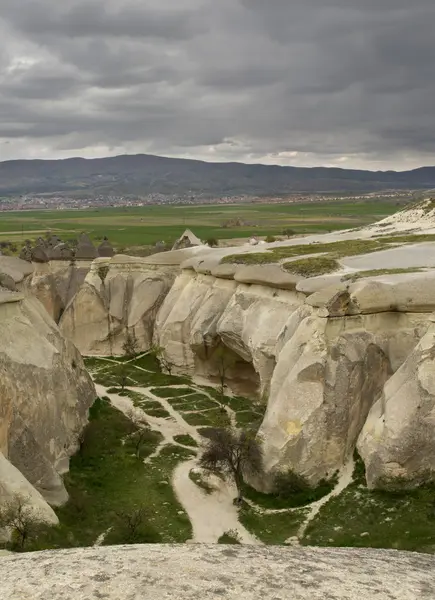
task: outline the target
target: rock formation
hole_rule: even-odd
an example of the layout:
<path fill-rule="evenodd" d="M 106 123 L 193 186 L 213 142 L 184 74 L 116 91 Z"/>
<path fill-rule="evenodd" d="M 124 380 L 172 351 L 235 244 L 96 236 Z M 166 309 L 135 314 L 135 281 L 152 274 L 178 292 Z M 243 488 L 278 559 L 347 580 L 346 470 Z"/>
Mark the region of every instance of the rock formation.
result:
<path fill-rule="evenodd" d="M 78 241 L 77 246 L 75 253 L 75 258 L 78 259 L 92 260 L 98 257 L 97 251 L 95 247 L 87 234 L 81 234 Z"/>
<path fill-rule="evenodd" d="M 218 382 L 222 367 L 225 360 L 225 380 L 235 390 L 268 403 L 260 433 L 264 443 L 265 461 L 268 472 L 294 470 L 315 484 L 339 470 L 358 446 L 366 464 L 369 485 L 379 487 L 392 484 L 412 486 L 435 478 L 435 423 L 432 413 L 435 402 L 435 389 L 430 375 L 434 342 L 430 317 L 435 308 L 434 242 L 409 244 L 412 238 L 382 238 L 385 227 L 370 226 L 367 230 L 355 230 L 267 244 L 259 250 L 248 245 L 231 249 L 193 248 L 160 254 L 144 259 L 117 257 L 105 262 L 95 261 L 83 287 L 65 311 L 61 324 L 63 332 L 77 343 L 84 354 L 120 353 L 128 331 L 133 330 L 140 341 L 140 349 L 148 348 L 152 340 L 164 348 L 166 361 L 172 364 L 174 372 L 201 375 Z M 310 277 L 292 270 L 292 262 L 303 257 L 328 256 L 328 244 L 332 244 L 330 254 L 336 269 L 334 273 Z M 417 229 L 414 212 L 410 224 L 401 212 L 397 218 L 388 220 L 389 235 L 410 228 Z M 432 201 L 417 210 L 424 213 L 424 231 L 435 231 Z"/>
<path fill-rule="evenodd" d="M 180 259 L 176 253 L 163 253 L 144 258 L 140 258 L 117 255 L 110 259 L 101 258 L 94 261 L 82 287 L 71 302 L 67 306 L 60 322 L 60 327 L 64 334 L 72 340 L 83 354 L 93 355 L 110 354 L 123 354 L 123 346 L 127 333 L 135 334 L 139 350 L 147 350 L 151 345 L 156 314 L 164 298 L 168 292 L 174 280 Z"/>
<path fill-rule="evenodd" d="M 75 295 L 83 283 L 92 262 L 97 256 L 110 257 L 114 255 L 114 249 L 106 237 L 96 251 L 88 235 L 82 234 L 79 239 L 75 249 L 55 236 L 51 236 L 46 239 L 38 238 L 37 245 L 33 248 L 28 240 L 20 254 L 20 259 L 33 263 L 22 287 L 38 298 L 55 321 L 59 322 L 61 316 L 66 307 Z"/>
<path fill-rule="evenodd" d="M 17 293 L 0 292 L 0 502 L 14 494 L 25 492 L 35 506 L 44 512 L 45 520 L 54 521 L 54 515 L 42 499 L 54 505 L 62 503 L 68 498 L 61 475 L 68 470 L 69 458 L 77 449 L 79 435 L 87 421 L 87 412 L 96 395 L 93 384 L 84 367 L 81 356 L 73 344 L 63 338 L 58 328 L 37 299 Z"/>
<path fill-rule="evenodd" d="M 124 546 L 73 549 L 12 555 L 0 558 L 0 578 L 2 582 L 2 599 L 75 600 L 101 597 L 111 600 L 129 599 L 140 600 L 163 598 L 174 600 L 214 599 L 218 597 L 224 600 L 298 600 L 309 598 L 316 600 L 418 600 L 432 600 L 435 595 L 435 557 L 428 555 L 376 549 L 298 548 L 248 546 L 164 545 L 147 544 L 139 546 Z"/>

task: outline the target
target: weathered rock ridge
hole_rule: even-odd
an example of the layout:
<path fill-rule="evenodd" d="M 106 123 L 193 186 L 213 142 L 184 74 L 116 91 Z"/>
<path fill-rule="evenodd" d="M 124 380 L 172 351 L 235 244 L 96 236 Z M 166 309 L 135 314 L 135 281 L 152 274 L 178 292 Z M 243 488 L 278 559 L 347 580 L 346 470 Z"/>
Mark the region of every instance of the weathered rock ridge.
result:
<path fill-rule="evenodd" d="M 60 321 L 61 330 L 78 348 L 85 355 L 116 355 L 123 354 L 123 347 L 127 334 L 136 336 L 138 350 L 146 350 L 151 346 L 157 312 L 170 289 L 178 271 L 178 265 L 184 256 L 182 251 L 171 253 L 163 253 L 144 258 L 116 255 L 112 258 L 100 258 L 94 261 L 80 289 L 67 306 Z"/>
<path fill-rule="evenodd" d="M 41 510 L 46 521 L 56 521 L 55 515 L 44 501 L 54 505 L 63 503 L 68 497 L 61 477 L 68 469 L 70 456 L 77 450 L 79 435 L 86 423 L 88 410 L 96 395 L 93 383 L 84 367 L 81 356 L 73 344 L 65 339 L 54 322 L 37 299 L 17 293 L 2 291 L 0 295 L 0 503 L 17 493 L 27 496 L 35 510 Z"/>
<path fill-rule="evenodd" d="M 61 319 L 61 329 L 87 354 L 120 354 L 128 332 L 133 331 L 140 343 L 138 349 L 145 350 L 153 342 L 164 348 L 166 361 L 172 363 L 173 371 L 218 381 L 225 361 L 225 380 L 230 387 L 268 404 L 260 434 L 263 440 L 267 472 L 295 470 L 314 484 L 335 474 L 351 456 L 357 445 L 366 465 L 369 486 L 386 487 L 394 480 L 397 485 L 413 486 L 435 478 L 435 385 L 431 373 L 435 342 L 431 315 L 435 309 L 435 271 L 431 265 L 435 244 L 428 242 L 408 245 L 405 253 L 411 267 L 407 273 L 403 247 L 391 245 L 381 252 L 341 258 L 338 273 L 307 278 L 287 272 L 280 263 L 254 265 L 220 262 L 229 253 L 253 253 L 249 247 L 218 249 L 201 248 L 164 253 L 143 260 L 123 257 L 95 261 L 79 293 L 70 303 Z M 289 241 L 289 245 L 307 244 L 307 255 L 312 255 L 317 242 L 354 240 L 366 234 L 354 231 Z M 265 250 L 282 249 L 283 243 L 267 245 Z M 382 261 L 387 261 L 388 269 L 381 273 Z"/>
<path fill-rule="evenodd" d="M 0 574 L 3 600 L 13 600 L 24 598 L 44 600 L 77 600 L 100 597 L 115 600 L 126 598 L 133 600 L 148 600 L 160 598 L 171 600 L 206 600 L 219 597 L 225 600 L 304 600 L 309 597 L 315 600 L 349 600 L 357 598 L 364 600 L 429 600 L 435 596 L 434 556 L 378 549 L 297 548 L 250 546 L 164 545 L 146 544 L 139 546 L 124 546 L 73 549 L 13 555 L 0 558 Z"/>

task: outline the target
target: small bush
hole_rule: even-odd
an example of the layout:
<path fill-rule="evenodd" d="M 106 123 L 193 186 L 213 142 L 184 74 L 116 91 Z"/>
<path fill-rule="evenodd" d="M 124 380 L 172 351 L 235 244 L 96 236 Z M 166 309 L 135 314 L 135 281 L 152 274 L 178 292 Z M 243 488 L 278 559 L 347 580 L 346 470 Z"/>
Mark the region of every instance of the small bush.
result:
<path fill-rule="evenodd" d="M 265 239 L 266 242 L 268 243 L 272 243 L 276 241 L 276 238 L 272 235 L 268 235 Z"/>
<path fill-rule="evenodd" d="M 240 537 L 238 532 L 234 530 L 227 530 L 229 531 L 225 531 L 223 535 L 219 537 L 218 542 L 218 544 L 240 544 Z"/>
<path fill-rule="evenodd" d="M 209 238 L 206 240 L 206 244 L 210 247 L 217 247 L 219 244 L 218 240 L 215 238 Z"/>
<path fill-rule="evenodd" d="M 274 479 L 274 495 L 281 499 L 288 498 L 293 495 L 308 492 L 312 489 L 311 487 L 304 477 L 297 474 L 292 471 L 285 472 L 281 472 L 276 475 Z"/>
<path fill-rule="evenodd" d="M 100 278 L 103 283 L 104 283 L 105 280 L 109 271 L 109 266 L 105 265 L 104 266 L 100 266 L 97 271 Z"/>

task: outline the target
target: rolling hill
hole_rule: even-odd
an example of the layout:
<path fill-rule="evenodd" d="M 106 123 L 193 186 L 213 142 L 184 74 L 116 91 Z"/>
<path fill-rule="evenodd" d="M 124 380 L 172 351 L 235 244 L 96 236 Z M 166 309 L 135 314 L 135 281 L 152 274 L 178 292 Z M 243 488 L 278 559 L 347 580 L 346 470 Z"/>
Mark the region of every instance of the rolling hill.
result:
<path fill-rule="evenodd" d="M 392 189 L 424 189 L 435 188 L 435 167 L 425 167 L 410 171 L 398 172 L 393 171 L 379 172 L 317 167 L 313 168 L 287 167 L 237 163 L 211 163 L 195 160 L 168 158 L 150 155 L 124 155 L 99 159 L 74 158 L 62 160 L 20 160 L 0 162 L 0 196 L 40 193 L 61 192 L 95 194 L 137 194 L 144 195 L 152 192 L 166 194 L 190 194 L 207 196 L 244 194 L 257 195 L 268 195 L 301 192 L 365 192 Z"/>

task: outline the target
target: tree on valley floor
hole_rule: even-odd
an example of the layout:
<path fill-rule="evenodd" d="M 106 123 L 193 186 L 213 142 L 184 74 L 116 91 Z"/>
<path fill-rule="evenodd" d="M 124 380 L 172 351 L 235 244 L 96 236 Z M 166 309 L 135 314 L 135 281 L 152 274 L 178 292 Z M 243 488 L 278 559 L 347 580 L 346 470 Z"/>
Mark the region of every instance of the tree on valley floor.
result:
<path fill-rule="evenodd" d="M 237 496 L 235 503 L 240 504 L 243 499 L 243 487 L 244 475 L 249 476 L 256 476 L 261 474 L 263 470 L 263 456 L 262 447 L 260 442 L 251 431 L 228 428 L 213 429 L 208 432 L 208 436 L 209 440 L 205 450 L 200 460 L 200 466 L 205 469 L 212 472 L 217 472 L 231 476 L 237 489 Z"/>
<path fill-rule="evenodd" d="M 17 551 L 24 551 L 26 544 L 37 535 L 42 526 L 41 522 L 38 520 L 31 506 L 29 498 L 20 494 L 16 494 L 0 508 L 0 529 L 9 530 L 11 537 L 10 542 L 6 545 L 11 549 Z"/>
<path fill-rule="evenodd" d="M 161 536 L 150 523 L 147 509 L 143 506 L 139 506 L 123 511 L 116 512 L 117 521 L 114 534 L 116 543 L 156 543 L 161 541 Z M 111 542 L 109 536 L 107 541 Z"/>
<path fill-rule="evenodd" d="M 118 369 L 117 374 L 118 384 L 122 391 L 124 391 L 128 381 L 128 374 L 127 367 L 123 362 Z"/>
<path fill-rule="evenodd" d="M 153 345 L 150 351 L 151 354 L 159 361 L 160 365 L 164 372 L 169 373 L 167 374 L 172 375 L 173 364 L 169 361 L 166 355 L 163 347 L 158 345 Z"/>
<path fill-rule="evenodd" d="M 290 228 L 287 228 L 283 230 L 282 235 L 286 236 L 288 238 L 293 237 L 291 236 L 295 235 L 295 231 L 294 230 Z"/>
<path fill-rule="evenodd" d="M 219 385 L 218 389 L 221 399 L 222 406 L 224 405 L 225 393 L 229 372 L 234 365 L 235 365 L 236 359 L 235 355 L 226 347 L 222 345 L 216 351 L 213 358 L 215 359 L 217 367 L 219 381 Z"/>
<path fill-rule="evenodd" d="M 131 333 L 128 329 L 126 338 L 122 346 L 123 351 L 125 356 L 130 357 L 134 357 L 138 352 L 139 343 L 135 334 L 134 329 Z"/>

